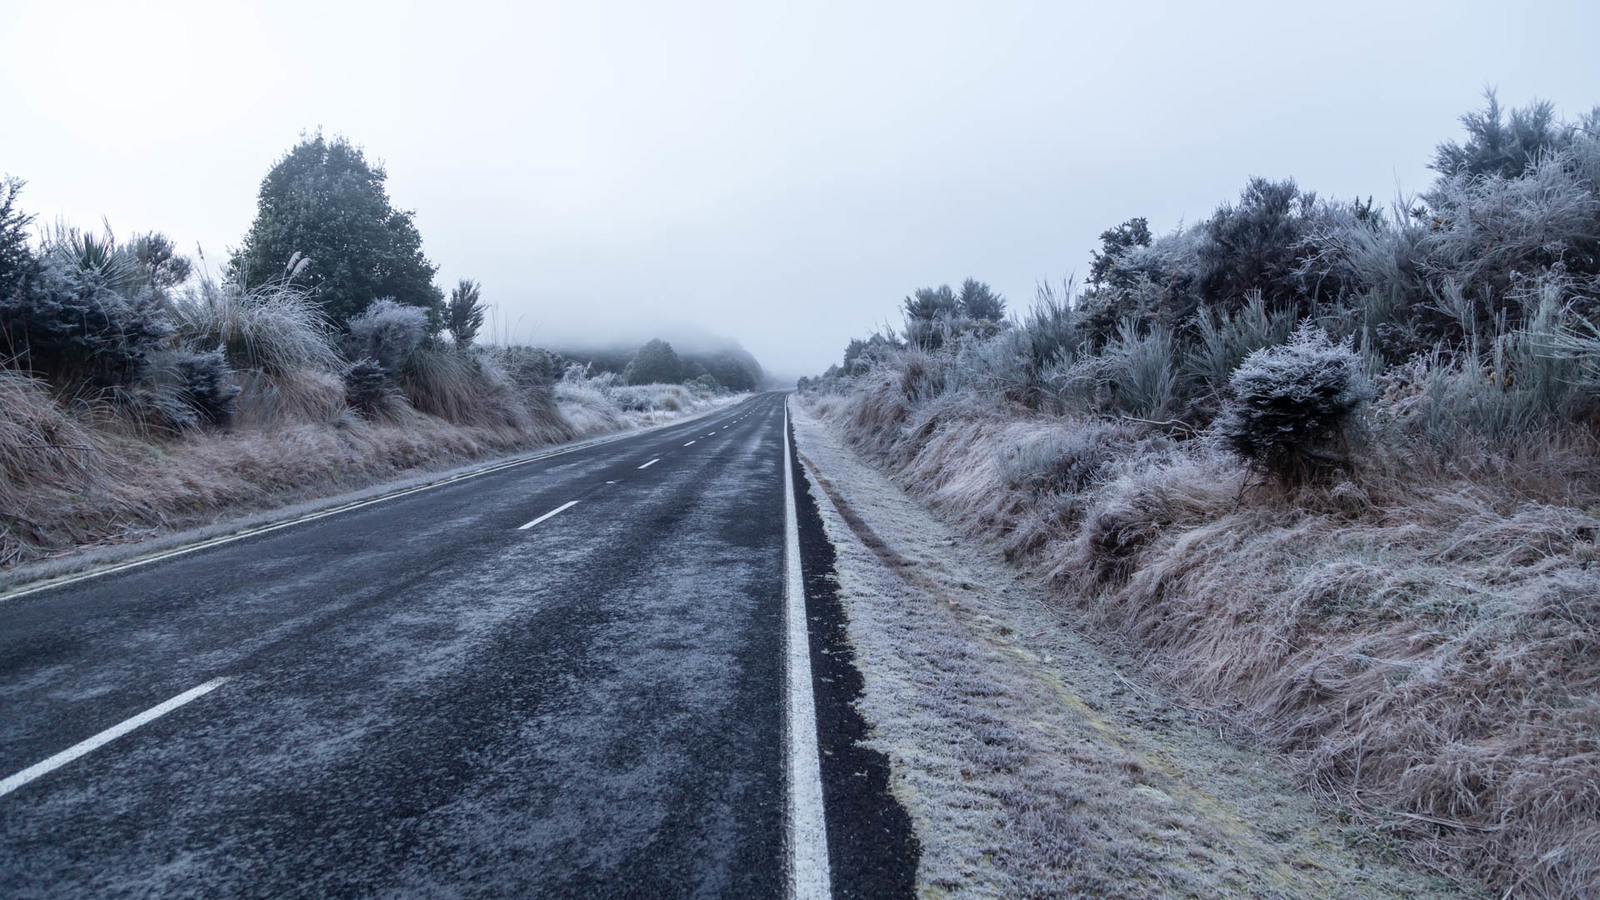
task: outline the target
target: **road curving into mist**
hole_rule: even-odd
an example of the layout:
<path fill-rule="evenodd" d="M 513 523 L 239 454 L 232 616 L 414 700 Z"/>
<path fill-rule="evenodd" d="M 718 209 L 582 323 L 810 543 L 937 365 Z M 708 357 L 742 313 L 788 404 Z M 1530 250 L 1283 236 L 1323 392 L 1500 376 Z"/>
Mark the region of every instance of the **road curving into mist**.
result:
<path fill-rule="evenodd" d="M 786 515 L 784 395 L 765 393 L 697 420 L 485 474 L 205 549 L 0 602 L 0 896 L 35 896 L 781 896 L 795 889 L 795 747 L 815 747 L 815 722 L 789 725 L 795 689 L 786 683 L 786 596 Z"/>

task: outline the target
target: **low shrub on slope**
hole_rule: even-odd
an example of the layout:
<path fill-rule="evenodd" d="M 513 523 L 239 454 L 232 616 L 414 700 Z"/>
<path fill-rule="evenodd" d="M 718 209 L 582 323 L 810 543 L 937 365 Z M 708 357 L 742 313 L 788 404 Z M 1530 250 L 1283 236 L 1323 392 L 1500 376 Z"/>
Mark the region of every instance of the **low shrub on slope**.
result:
<path fill-rule="evenodd" d="M 1106 231 L 1087 289 L 1044 290 L 1025 318 L 997 326 L 964 317 L 952 291 L 925 289 L 906 301 L 907 329 L 850 343 L 843 364 L 801 384 L 808 403 L 867 456 L 1016 561 L 1055 580 L 1063 600 L 1091 610 L 1203 706 L 1225 712 L 1251 738 L 1285 752 L 1306 785 L 1402 837 L 1427 864 L 1483 878 L 1508 896 L 1600 897 L 1600 343 L 1600 114 L 1561 125 L 1541 103 L 1506 120 L 1495 103 L 1466 118 L 1467 141 L 1440 145 L 1434 189 L 1386 215 L 1368 203 L 1325 201 L 1291 183 L 1256 180 L 1200 224 L 1157 238 L 1140 218 Z"/>

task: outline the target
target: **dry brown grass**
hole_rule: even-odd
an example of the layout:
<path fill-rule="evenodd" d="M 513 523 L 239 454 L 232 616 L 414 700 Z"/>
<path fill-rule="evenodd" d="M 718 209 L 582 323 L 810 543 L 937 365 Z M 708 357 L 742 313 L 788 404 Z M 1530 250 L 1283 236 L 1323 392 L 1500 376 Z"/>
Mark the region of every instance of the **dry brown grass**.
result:
<path fill-rule="evenodd" d="M 516 386 L 491 366 L 481 369 L 460 367 L 406 384 L 410 396 L 398 395 L 371 421 L 351 413 L 345 404 L 344 386 L 336 374 L 315 370 L 239 373 L 243 389 L 234 428 L 173 434 L 152 433 L 112 404 L 53 396 L 44 383 L 0 366 L 0 564 L 0 568 L 96 546 L 140 540 L 166 530 L 197 525 L 383 482 L 409 471 L 443 468 L 490 456 L 612 432 L 654 421 L 655 413 L 628 413 L 600 392 L 573 400 L 555 398 L 546 387 Z M 696 400 L 678 405 L 700 409 L 711 401 Z"/>
<path fill-rule="evenodd" d="M 1372 460 L 1355 480 L 1288 493 L 1250 481 L 1240 466 L 1197 443 L 1180 445 L 1124 427 L 1044 417 L 958 393 L 922 402 L 914 396 L 918 373 L 883 366 L 848 396 L 822 398 L 813 408 L 915 492 L 1057 581 L 1066 597 L 1124 635 L 1198 703 L 1223 711 L 1257 741 L 1286 752 L 1306 785 L 1409 841 L 1418 859 L 1435 868 L 1478 876 L 1511 896 L 1566 897 L 1600 896 L 1600 526 L 1594 498 L 1558 475 L 1594 462 L 1572 443 L 1481 469 L 1499 476 L 1474 478 L 1414 459 Z"/>

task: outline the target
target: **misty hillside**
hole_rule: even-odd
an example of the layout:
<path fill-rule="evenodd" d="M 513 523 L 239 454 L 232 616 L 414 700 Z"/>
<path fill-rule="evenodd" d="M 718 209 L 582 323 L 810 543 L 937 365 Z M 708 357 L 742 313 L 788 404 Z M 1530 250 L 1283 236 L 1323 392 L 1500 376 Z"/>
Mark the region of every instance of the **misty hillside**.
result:
<path fill-rule="evenodd" d="M 719 341 L 686 342 L 682 340 L 671 342 L 655 338 L 638 345 L 622 343 L 584 347 L 557 343 L 550 349 L 567 361 L 585 366 L 594 374 L 609 373 L 619 376 L 624 383 L 701 383 L 732 391 L 752 391 L 761 387 L 765 379 L 761 366 L 751 354 L 735 342 Z"/>

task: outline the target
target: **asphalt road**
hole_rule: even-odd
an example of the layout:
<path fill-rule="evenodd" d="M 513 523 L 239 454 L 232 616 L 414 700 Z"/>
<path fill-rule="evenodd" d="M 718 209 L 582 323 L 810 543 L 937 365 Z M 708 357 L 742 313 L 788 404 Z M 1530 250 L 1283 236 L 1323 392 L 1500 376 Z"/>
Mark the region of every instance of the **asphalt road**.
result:
<path fill-rule="evenodd" d="M 765 394 L 692 422 L 502 470 L 163 561 L 0 602 L 0 778 L 15 775 L 198 686 L 214 689 L 0 795 L 0 896 L 782 896 L 786 881 L 783 395 Z"/>

